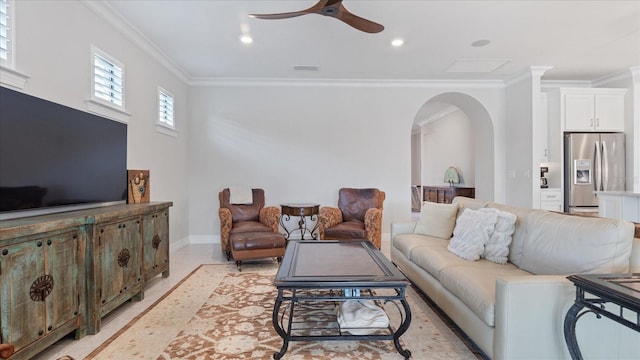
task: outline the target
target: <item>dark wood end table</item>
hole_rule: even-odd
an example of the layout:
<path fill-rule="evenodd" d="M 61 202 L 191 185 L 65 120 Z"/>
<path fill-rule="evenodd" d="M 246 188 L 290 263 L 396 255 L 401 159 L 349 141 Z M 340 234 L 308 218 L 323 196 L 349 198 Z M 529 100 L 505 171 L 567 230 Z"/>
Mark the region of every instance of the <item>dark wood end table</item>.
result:
<path fill-rule="evenodd" d="M 318 239 L 318 235 L 317 231 L 318 227 L 319 204 L 295 203 L 290 203 L 286 204 L 281 204 L 281 210 L 280 225 L 286 232 L 285 236 L 288 240 L 293 232 L 300 232 L 301 240 L 305 240 L 305 234 L 309 234 L 312 239 Z M 290 220 L 291 216 L 299 217 L 298 223 L 298 227 L 290 230 L 286 227 L 285 222 Z M 306 218 L 309 217 L 310 222 L 315 222 L 314 226 L 310 228 Z"/>
<path fill-rule="evenodd" d="M 599 318 L 603 316 L 608 318 L 634 330 L 640 332 L 640 273 L 631 273 L 629 274 L 605 274 L 583 275 L 574 275 L 566 277 L 576 285 L 576 300 L 565 316 L 564 325 L 564 335 L 570 355 L 575 360 L 583 358 L 578 345 L 575 332 L 575 326 L 578 319 L 586 313 L 592 312 Z M 635 313 L 635 322 L 628 320 L 622 316 L 623 309 Z M 607 303 L 614 304 L 620 307 L 619 311 L 613 312 L 606 308 Z M 591 294 L 585 299 L 585 293 Z"/>
<path fill-rule="evenodd" d="M 352 241 L 290 241 L 274 282 L 278 292 L 273 311 L 272 320 L 274 328 L 283 341 L 282 349 L 274 354 L 274 359 L 281 359 L 287 350 L 290 341 L 363 340 L 393 340 L 396 350 L 407 360 L 411 355 L 411 351 L 402 348 L 398 338 L 408 330 L 411 320 L 411 312 L 404 293 L 410 281 L 368 240 L 354 240 Z M 341 329 L 336 316 L 328 313 L 328 319 L 309 323 L 299 320 L 306 314 L 318 314 L 318 307 L 328 303 L 331 305 L 348 300 L 371 300 L 378 303 L 393 303 L 400 314 L 400 322 L 395 331 L 391 324 L 385 328 L 378 328 L 372 333 L 364 335 L 350 333 L 348 329 Z M 345 296 L 343 289 L 362 289 L 361 296 Z"/>

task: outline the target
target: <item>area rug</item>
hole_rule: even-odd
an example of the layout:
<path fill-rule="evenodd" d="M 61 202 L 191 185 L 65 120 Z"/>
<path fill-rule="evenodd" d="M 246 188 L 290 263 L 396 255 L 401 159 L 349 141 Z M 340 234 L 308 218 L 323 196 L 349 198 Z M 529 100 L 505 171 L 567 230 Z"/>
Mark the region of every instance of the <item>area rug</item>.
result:
<path fill-rule="evenodd" d="M 282 347 L 282 340 L 272 327 L 272 308 L 277 291 L 273 284 L 276 266 L 263 265 L 243 266 L 243 272 L 234 271 L 234 267 L 223 265 L 202 265 L 183 280 L 167 294 L 94 351 L 86 359 L 144 359 L 157 360 L 180 359 L 204 360 L 209 359 L 272 359 L 274 353 Z M 410 328 L 401 338 L 402 345 L 412 351 L 412 359 L 477 359 L 460 339 L 446 326 L 413 289 L 408 289 L 407 297 L 412 311 L 412 320 Z M 403 359 L 390 341 L 339 341 L 299 342 L 291 342 L 283 359 L 325 359 L 329 360 L 352 359 Z M 397 311 L 388 309 L 392 325 L 397 319 Z"/>

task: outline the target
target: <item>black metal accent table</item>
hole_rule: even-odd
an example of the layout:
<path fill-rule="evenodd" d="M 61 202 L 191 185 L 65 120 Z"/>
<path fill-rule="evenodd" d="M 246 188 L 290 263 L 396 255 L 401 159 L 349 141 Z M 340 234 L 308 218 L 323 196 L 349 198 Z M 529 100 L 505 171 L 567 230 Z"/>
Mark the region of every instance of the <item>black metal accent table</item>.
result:
<path fill-rule="evenodd" d="M 640 333 L 640 272 L 630 274 L 573 275 L 566 277 L 576 285 L 576 300 L 565 316 L 564 325 L 564 334 L 570 355 L 575 360 L 582 360 L 583 358 L 578 346 L 575 331 L 575 326 L 578 319 L 583 315 L 590 312 L 594 313 L 598 318 L 604 316 Z M 624 310 L 630 311 L 635 314 L 635 323 L 622 316 Z M 615 312 L 606 309 L 606 303 L 614 304 L 619 307 L 619 311 Z M 585 299 L 585 293 L 591 294 Z"/>
<path fill-rule="evenodd" d="M 300 232 L 301 240 L 304 240 L 307 233 L 314 239 L 318 239 L 318 232 L 317 234 L 318 224 L 319 204 L 294 204 L 291 203 L 287 204 L 281 204 L 281 211 L 280 224 L 286 233 L 285 237 L 289 239 L 292 233 L 296 231 Z M 298 224 L 298 228 L 290 230 L 285 226 L 285 222 L 290 220 L 291 216 L 295 216 L 299 217 Z M 306 221 L 308 216 L 310 221 L 315 222 L 314 228 L 310 228 Z"/>
<path fill-rule="evenodd" d="M 273 355 L 274 359 L 281 359 L 287 350 L 290 341 L 361 340 L 393 340 L 395 348 L 406 360 L 411 356 L 411 352 L 400 345 L 399 338 L 409 327 L 411 320 L 411 313 L 405 294 L 409 281 L 386 257 L 367 240 L 356 240 L 352 241 L 290 241 L 274 282 L 278 292 L 273 311 L 272 320 L 275 330 L 283 339 L 282 349 Z M 400 314 L 400 323 L 395 330 L 390 323 L 388 327 L 377 329 L 373 334 L 361 335 L 348 334 L 349 329 L 343 329 L 334 321 L 320 320 L 310 324 L 318 328 L 307 328 L 308 323 L 296 320 L 310 313 L 321 311 L 315 307 L 347 300 L 372 300 L 378 303 L 393 303 Z M 361 289 L 361 296 L 356 297 L 345 296 L 342 290 L 346 288 Z"/>

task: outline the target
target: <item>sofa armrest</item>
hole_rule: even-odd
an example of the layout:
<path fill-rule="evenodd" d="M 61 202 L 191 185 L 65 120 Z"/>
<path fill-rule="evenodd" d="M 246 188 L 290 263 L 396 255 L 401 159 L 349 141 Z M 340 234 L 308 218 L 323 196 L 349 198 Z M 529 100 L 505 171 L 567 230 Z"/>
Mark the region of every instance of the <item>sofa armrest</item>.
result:
<path fill-rule="evenodd" d="M 392 244 L 395 237 L 396 236 L 400 234 L 411 233 L 413 233 L 417 222 L 391 222 L 390 235 L 390 237 Z"/>
<path fill-rule="evenodd" d="M 575 303 L 576 289 L 573 283 L 566 279 L 564 275 L 530 275 L 499 278 L 496 281 L 494 351 L 493 358 L 498 359 L 547 359 L 570 358 L 564 338 L 564 318 L 569 308 Z M 579 347 L 585 359 L 626 359 L 637 358 L 640 334 L 612 320 L 603 317 L 598 319 L 593 313 L 587 312 L 576 322 L 576 333 Z M 621 309 L 610 302 L 605 305 L 610 311 L 617 312 Z M 635 314 L 625 311 L 625 318 L 634 322 Z"/>
<path fill-rule="evenodd" d="M 221 243 L 221 247 L 224 252 L 230 251 L 229 242 L 230 233 L 232 226 L 232 216 L 231 211 L 227 208 L 219 208 L 220 231 Z"/>
<path fill-rule="evenodd" d="M 564 317 L 570 306 L 574 303 L 576 290 L 574 285 L 562 275 L 533 275 L 531 276 L 517 276 L 500 278 L 496 280 L 494 355 L 495 359 L 510 359 L 557 358 L 557 354 L 564 354 L 568 358 L 568 353 L 564 338 Z"/>
<path fill-rule="evenodd" d="M 269 207 L 264 207 L 260 209 L 259 219 L 261 223 L 271 228 L 273 232 L 279 232 L 279 225 L 280 209 L 276 207 L 272 206 L 267 206 Z"/>
<path fill-rule="evenodd" d="M 632 247 L 630 255 L 629 272 L 633 273 L 640 272 L 640 238 L 634 238 L 633 240 Z"/>

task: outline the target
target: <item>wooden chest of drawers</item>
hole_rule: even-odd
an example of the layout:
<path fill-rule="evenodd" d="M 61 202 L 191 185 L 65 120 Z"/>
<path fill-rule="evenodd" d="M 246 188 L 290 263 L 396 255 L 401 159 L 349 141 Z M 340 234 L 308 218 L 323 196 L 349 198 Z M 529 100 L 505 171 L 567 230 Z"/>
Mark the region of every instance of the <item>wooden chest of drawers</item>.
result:
<path fill-rule="evenodd" d="M 445 186 L 441 187 L 437 186 L 423 186 L 423 201 L 426 201 L 440 203 L 451 203 L 454 197 L 459 196 L 463 196 L 473 198 L 475 198 L 475 188 L 471 187 L 457 187 Z"/>

